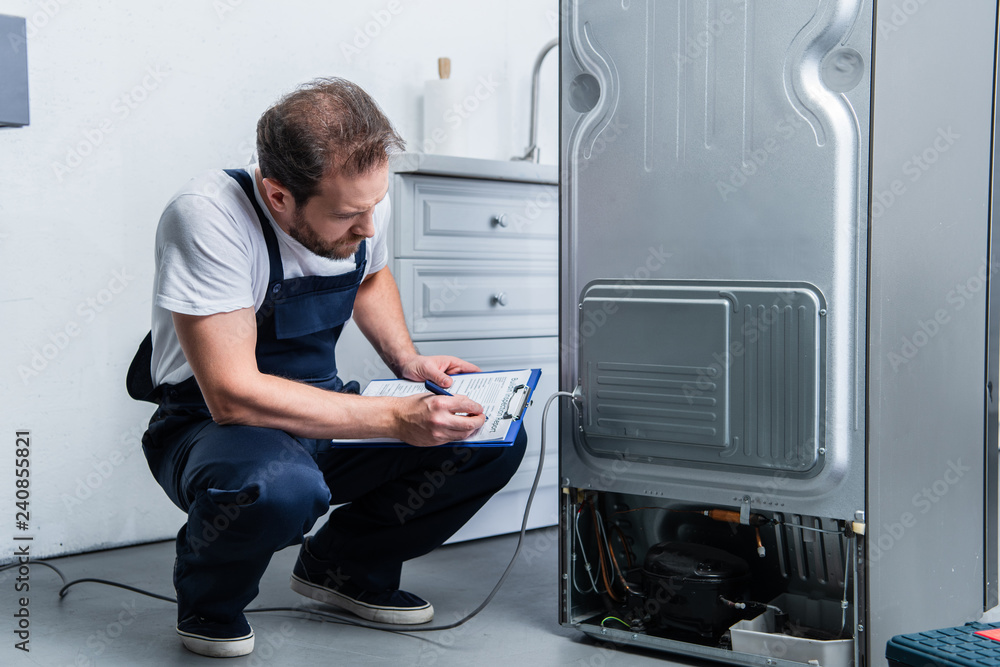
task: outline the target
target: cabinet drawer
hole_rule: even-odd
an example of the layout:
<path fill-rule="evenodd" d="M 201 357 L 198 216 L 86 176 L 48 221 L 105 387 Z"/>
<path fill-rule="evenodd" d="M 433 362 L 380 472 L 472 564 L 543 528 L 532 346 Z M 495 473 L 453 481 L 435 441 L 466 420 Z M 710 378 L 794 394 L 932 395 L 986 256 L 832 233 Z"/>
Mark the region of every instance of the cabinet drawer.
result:
<path fill-rule="evenodd" d="M 395 205 L 402 221 L 412 222 L 397 225 L 397 255 L 401 257 L 462 257 L 478 256 L 489 259 L 511 256 L 556 259 L 558 243 L 558 193 L 557 186 L 511 182 L 441 177 L 396 175 Z"/>
<path fill-rule="evenodd" d="M 547 262 L 497 262 L 398 260 L 396 274 L 407 324 L 414 340 L 543 336 L 557 334 L 558 282 L 556 264 Z"/>

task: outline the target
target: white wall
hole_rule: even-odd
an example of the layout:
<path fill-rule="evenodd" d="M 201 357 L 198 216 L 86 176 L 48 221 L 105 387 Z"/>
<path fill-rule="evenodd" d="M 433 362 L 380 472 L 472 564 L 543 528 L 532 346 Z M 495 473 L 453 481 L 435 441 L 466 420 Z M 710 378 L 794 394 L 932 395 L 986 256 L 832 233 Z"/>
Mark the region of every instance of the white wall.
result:
<path fill-rule="evenodd" d="M 0 13 L 28 17 L 31 126 L 0 131 L 0 323 L 0 480 L 1 560 L 12 555 L 15 431 L 31 430 L 31 534 L 35 535 L 33 554 L 40 557 L 170 537 L 184 521 L 150 476 L 138 442 L 153 407 L 128 399 L 123 378 L 135 347 L 149 327 L 154 229 L 164 202 L 191 176 L 203 169 L 244 165 L 251 157 L 256 118 L 278 95 L 315 76 L 340 75 L 362 84 L 382 105 L 414 150 L 422 145 L 422 81 L 436 76 L 436 58 L 452 57 L 454 77 L 475 84 L 480 76 L 497 82 L 495 91 L 468 120 L 471 157 L 506 159 L 526 148 L 531 65 L 539 48 L 557 34 L 557 0 L 392 0 L 275 3 L 256 0 L 152 0 L 140 3 L 105 0 L 0 0 Z M 556 54 L 551 54 L 542 73 L 542 162 L 556 163 Z"/>

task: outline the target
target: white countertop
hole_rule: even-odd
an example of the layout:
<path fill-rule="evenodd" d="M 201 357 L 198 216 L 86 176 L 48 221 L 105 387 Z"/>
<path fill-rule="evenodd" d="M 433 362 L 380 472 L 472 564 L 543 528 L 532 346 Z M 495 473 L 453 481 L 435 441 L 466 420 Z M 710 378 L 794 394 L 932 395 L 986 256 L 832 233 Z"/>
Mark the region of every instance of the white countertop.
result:
<path fill-rule="evenodd" d="M 550 184 L 558 184 L 558 167 L 554 165 L 537 164 L 532 162 L 491 160 L 472 158 L 407 152 L 392 155 L 390 159 L 390 170 L 396 173 L 416 173 L 458 177 Z"/>

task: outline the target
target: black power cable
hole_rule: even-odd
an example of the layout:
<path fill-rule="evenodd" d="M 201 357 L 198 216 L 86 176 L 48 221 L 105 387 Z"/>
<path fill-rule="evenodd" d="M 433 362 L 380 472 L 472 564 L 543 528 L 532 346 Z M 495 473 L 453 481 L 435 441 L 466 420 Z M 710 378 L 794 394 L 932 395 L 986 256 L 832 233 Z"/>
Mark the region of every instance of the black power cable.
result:
<path fill-rule="evenodd" d="M 527 499 L 522 522 L 514 554 L 495 586 L 483 602 L 473 611 L 458 621 L 444 625 L 424 627 L 414 627 L 406 625 L 372 623 L 353 617 L 311 608 L 299 607 L 261 607 L 244 610 L 244 613 L 259 613 L 282 612 L 305 613 L 333 622 L 398 633 L 441 631 L 455 628 L 464 624 L 480 613 L 492 600 L 508 577 L 522 549 L 531 507 L 542 473 L 544 464 L 546 427 L 548 411 L 553 400 L 560 396 L 575 398 L 574 393 L 559 391 L 548 398 L 543 408 L 539 460 L 532 486 Z M 63 598 L 74 585 L 85 583 L 95 583 L 119 588 L 160 600 L 177 604 L 175 599 L 118 582 L 96 578 L 82 578 L 67 582 L 65 575 L 59 568 L 43 560 L 31 560 L 26 565 L 42 565 L 55 571 L 59 576 L 63 584 L 58 597 Z M 1 567 L 0 572 L 25 565 L 18 561 Z M 572 404 L 577 407 L 575 400 Z"/>

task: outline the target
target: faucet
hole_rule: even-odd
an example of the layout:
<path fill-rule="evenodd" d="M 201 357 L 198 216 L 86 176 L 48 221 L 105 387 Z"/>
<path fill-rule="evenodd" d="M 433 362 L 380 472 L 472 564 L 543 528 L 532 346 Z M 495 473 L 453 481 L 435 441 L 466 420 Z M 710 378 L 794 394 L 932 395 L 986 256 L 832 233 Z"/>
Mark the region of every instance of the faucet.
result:
<path fill-rule="evenodd" d="M 531 110 L 529 137 L 529 145 L 524 156 L 513 156 L 511 160 L 538 162 L 540 150 L 537 144 L 539 77 L 542 64 L 546 56 L 558 43 L 558 38 L 554 38 L 543 46 L 535 60 L 532 75 Z"/>

